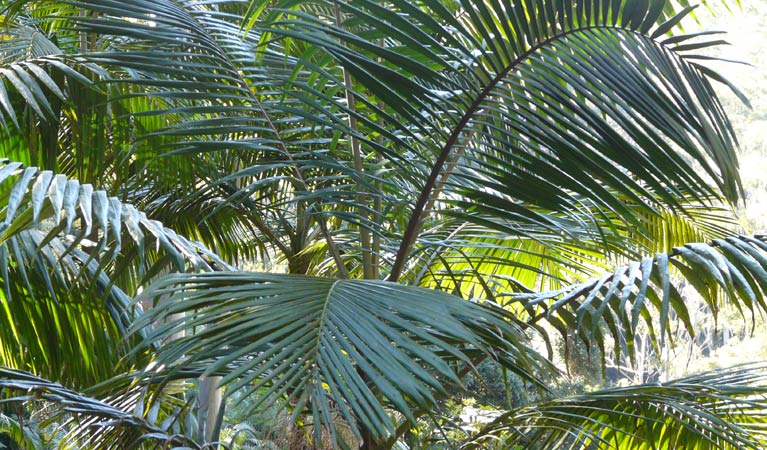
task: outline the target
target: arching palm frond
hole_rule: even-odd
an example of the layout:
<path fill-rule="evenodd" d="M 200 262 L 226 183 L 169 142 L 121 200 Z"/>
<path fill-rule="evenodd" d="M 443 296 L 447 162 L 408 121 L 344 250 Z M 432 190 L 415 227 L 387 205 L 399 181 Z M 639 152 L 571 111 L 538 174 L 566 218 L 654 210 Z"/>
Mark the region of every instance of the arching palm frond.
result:
<path fill-rule="evenodd" d="M 670 254 L 660 253 L 655 256 L 632 262 L 600 277 L 556 291 L 508 296 L 508 302 L 517 308 L 527 310 L 530 316 L 529 323 L 548 322 L 564 335 L 575 330 L 584 340 L 596 343 L 604 351 L 609 336 L 614 344 L 616 355 L 623 353 L 633 359 L 635 354 L 634 341 L 640 323 L 647 328 L 656 351 L 665 341 L 666 335 L 671 336 L 669 323 L 673 320 L 680 320 L 691 337 L 695 335 L 687 304 L 674 283 L 674 278 L 679 277 L 695 288 L 713 313 L 720 311 L 725 301 L 734 305 L 745 316 L 750 315 L 752 319 L 766 311 L 765 295 L 767 291 L 767 241 L 764 236 L 740 236 L 713 240 L 711 244 L 691 243 L 674 248 Z"/>
<path fill-rule="evenodd" d="M 216 266 L 223 268 L 227 267 L 226 263 L 199 244 L 178 235 L 158 222 L 148 219 L 143 213 L 100 190 L 94 190 L 92 186 L 32 167 L 24 167 L 21 163 L 5 161 L 5 165 L 0 170 L 0 182 L 6 195 L 1 196 L 4 209 L 2 240 L 7 239 L 24 230 L 35 228 L 47 232 L 46 240 L 50 241 L 60 233 L 67 238 L 60 240 L 68 248 L 79 246 L 93 247 L 96 251 L 90 251 L 91 259 L 105 263 L 116 260 L 125 246 L 136 245 L 141 249 L 132 255 L 140 261 L 138 272 L 150 270 L 146 260 L 148 249 L 163 250 L 176 270 L 184 271 L 189 267 L 195 270 L 211 270 Z M 137 278 L 135 285 L 147 280 L 144 278 Z M 123 233 L 127 234 L 128 239 L 123 241 Z"/>
<path fill-rule="evenodd" d="M 0 231 L 0 277 L 2 281 L 0 323 L 2 364 L 37 371 L 74 386 L 87 386 L 112 376 L 118 361 L 127 354 L 131 344 L 124 338 L 138 311 L 130 301 L 140 287 L 163 272 L 225 269 L 228 265 L 200 245 L 189 241 L 104 192 L 53 173 L 23 166 L 19 163 L 6 162 L 0 169 Z"/>
<path fill-rule="evenodd" d="M 68 98 L 63 80 L 67 76 L 71 83 L 91 82 L 87 78 L 62 59 L 64 52 L 44 31 L 37 27 L 35 22 L 29 19 L 18 22 L 6 23 L 0 41 L 0 79 L 4 80 L 0 91 L 0 122 L 5 132 L 9 133 L 9 126 L 26 129 L 28 125 L 23 123 L 19 111 L 27 110 L 30 116 L 29 121 L 30 127 L 34 127 L 35 119 L 45 122 L 57 122 L 63 104 Z M 27 108 L 19 108 L 13 93 L 18 94 L 20 102 Z M 55 140 L 46 144 L 54 144 Z M 10 93 L 6 86 L 11 88 Z"/>
<path fill-rule="evenodd" d="M 457 2 L 455 11 L 436 1 L 385 8 L 375 2 L 253 3 L 248 20 L 206 6 L 184 7 L 157 0 L 137 0 L 122 3 L 82 2 L 98 15 L 76 19 L 86 31 L 115 36 L 113 51 L 88 53 L 88 61 L 124 71 L 121 82 L 145 86 L 165 104 L 153 114 L 176 118 L 176 124 L 152 134 L 179 138 L 173 148 L 182 153 L 220 152 L 235 156 L 241 169 L 227 179 L 227 202 L 270 202 L 269 216 L 253 221 L 256 228 L 274 241 L 289 260 L 312 244 L 311 236 L 332 240 L 325 223 L 331 216 L 349 230 L 370 229 L 389 247 L 398 245 L 390 215 L 374 202 L 398 204 L 413 211 L 395 259 L 392 279 L 398 279 L 429 210 L 462 214 L 462 219 L 509 232 L 531 224 L 547 231 L 555 241 L 561 233 L 572 233 L 575 242 L 606 246 L 603 227 L 613 226 L 607 214 L 635 227 L 644 223 L 641 218 L 668 208 L 679 210 L 692 201 L 737 200 L 739 192 L 731 129 L 709 85 L 709 73 L 685 53 L 691 47 L 663 38 L 681 16 L 662 24 L 665 2 L 597 2 L 593 4 L 514 2 L 514 14 L 506 14 L 503 2 Z M 326 246 L 341 266 L 342 255 L 382 254 L 371 246 L 334 251 L 335 242 Z M 365 162 L 359 167 L 352 163 L 343 136 L 360 141 Z M 354 80 L 344 80 L 334 61 L 339 61 Z M 339 6 L 341 22 L 328 15 Z M 436 202 L 441 191 L 451 202 Z"/>
<path fill-rule="evenodd" d="M 421 234 L 422 247 L 418 259 L 404 276 L 405 280 L 424 286 L 431 286 L 449 292 L 460 292 L 466 297 L 481 297 L 492 298 L 516 292 L 534 291 L 541 292 L 556 290 L 599 276 L 615 265 L 614 261 L 639 259 L 648 254 L 671 252 L 674 247 L 693 242 L 703 242 L 729 237 L 736 224 L 729 209 L 697 205 L 686 205 L 684 214 L 661 210 L 658 214 L 636 215 L 642 222 L 642 227 L 628 227 L 618 218 L 611 219 L 610 223 L 601 226 L 603 244 L 609 245 L 610 252 L 605 254 L 605 246 L 588 242 L 589 236 L 563 234 L 556 238 L 540 228 L 516 226 L 514 230 L 494 230 L 467 222 L 459 217 L 452 220 L 448 219 Z"/>
<path fill-rule="evenodd" d="M 0 405 L 16 412 L 18 421 L 26 422 L 21 428 L 43 425 L 56 425 L 56 421 L 61 420 L 61 431 L 67 435 L 59 444 L 59 448 L 65 449 L 86 447 L 90 445 L 102 445 L 96 448 L 123 449 L 146 448 L 144 444 L 185 446 L 189 448 L 200 448 L 195 443 L 181 435 L 170 433 L 142 417 L 132 414 L 121 408 L 67 388 L 26 372 L 4 368 L 0 368 Z"/>
<path fill-rule="evenodd" d="M 688 449 L 709 450 L 762 449 L 767 441 L 767 430 L 764 425 L 767 402 L 767 367 L 760 363 L 702 373 L 669 382 L 609 389 L 523 407 L 505 414 L 488 426 L 468 448 L 495 448 L 493 444 L 502 443 L 498 448 L 514 448 L 515 444 L 529 450 L 590 448 L 603 450 Z"/>
<path fill-rule="evenodd" d="M 241 263 L 265 256 L 265 242 L 270 238 L 253 239 L 254 215 L 232 203 L 218 206 L 229 194 L 220 190 L 193 198 L 189 193 L 199 190 L 200 186 L 229 175 L 228 162 L 219 159 L 174 157 L 158 158 L 158 149 L 176 142 L 176 137 L 155 136 L 156 131 L 175 122 L 171 113 L 160 119 L 151 111 L 169 106 L 163 99 L 143 95 L 141 85 L 103 84 L 111 77 L 109 69 L 88 62 L 75 54 L 110 50 L 110 41 L 95 34 L 73 29 L 76 19 L 97 15 L 75 4 L 17 1 L 8 6 L 0 66 L 8 81 L 0 91 L 0 120 L 16 145 L 9 146 L 3 155 L 15 161 L 57 172 L 109 191 L 118 198 L 131 200 L 152 218 L 167 223 L 192 238 L 201 240 L 231 261 Z"/>
<path fill-rule="evenodd" d="M 398 278 L 429 209 L 441 206 L 433 201 L 435 189 L 454 194 L 449 205 L 466 210 L 464 219 L 509 230 L 520 224 L 536 224 L 550 229 L 552 234 L 581 230 L 592 233 L 592 241 L 601 242 L 596 226 L 608 212 L 630 224 L 639 225 L 639 210 L 656 215 L 661 206 L 682 210 L 685 203 L 718 199 L 721 192 L 732 202 L 740 196 L 732 130 L 706 77 L 684 52 L 689 47 L 662 42 L 661 38 L 677 21 L 658 25 L 665 2 L 595 2 L 588 7 L 576 2 L 513 2 L 513 13 L 501 2 L 457 2 L 457 12 L 436 1 L 388 7 L 372 2 L 337 3 L 352 18 L 366 24 L 360 31 L 334 26 L 323 19 L 295 13 L 292 18 L 267 29 L 271 33 L 305 41 L 324 49 L 348 69 L 360 85 L 353 93 L 373 104 L 378 98 L 409 132 L 418 129 L 429 138 L 391 143 L 400 154 L 418 155 L 430 161 L 431 173 L 423 183 L 397 259 L 392 279 Z M 629 198 L 636 208 L 627 209 L 624 198 Z M 562 216 L 556 219 L 547 215 L 545 210 Z"/>
<path fill-rule="evenodd" d="M 226 171 L 197 174 L 207 177 L 198 195 L 204 198 L 214 196 L 226 200 L 221 209 L 234 207 L 266 241 L 291 262 L 291 270 L 306 271 L 297 261 L 302 250 L 312 244 L 310 237 L 331 240 L 325 221 L 327 210 L 341 204 L 362 175 L 346 166 L 334 130 L 348 128 L 336 113 L 341 107 L 335 96 L 339 88 L 327 87 L 328 79 L 338 75 L 320 70 L 311 72 L 295 64 L 295 60 L 278 47 L 259 50 L 260 35 L 245 33 L 235 16 L 224 11 L 200 5 L 188 8 L 165 1 L 134 1 L 125 3 L 83 2 L 83 6 L 98 13 L 97 17 L 75 18 L 84 30 L 114 37 L 109 51 L 84 54 L 88 61 L 112 68 L 116 73 L 111 81 L 123 85 L 141 86 L 146 91 L 128 93 L 138 97 L 148 95 L 161 100 L 161 105 L 141 114 L 169 119 L 166 126 L 138 139 L 162 137 L 165 147 L 153 148 L 156 153 L 168 152 L 211 160 Z M 320 105 L 329 102 L 327 109 Z"/>
<path fill-rule="evenodd" d="M 219 274 L 169 275 L 142 294 L 159 300 L 133 327 L 138 330 L 161 321 L 145 339 L 146 346 L 158 343 L 173 333 L 190 332 L 158 347 L 157 363 L 167 366 L 171 378 L 177 370 L 222 376 L 228 392 L 242 391 L 257 398 L 252 407 L 257 409 L 284 398 L 295 419 L 304 413 L 311 417 L 315 434 L 319 439 L 323 428 L 330 431 L 335 445 L 340 441 L 335 429 L 338 417 L 357 430 L 366 429 L 376 442 L 393 436 L 396 426 L 386 409 L 393 408 L 414 424 L 416 410 L 427 410 L 436 404 L 435 394 L 443 393 L 447 384 L 460 384 L 455 364 L 471 366 L 475 356 L 493 356 L 523 378 L 540 385 L 536 369 L 552 370 L 529 346 L 525 336 L 512 317 L 499 308 L 480 306 L 439 292 L 377 281 L 339 280 L 283 275 L 232 272 Z"/>

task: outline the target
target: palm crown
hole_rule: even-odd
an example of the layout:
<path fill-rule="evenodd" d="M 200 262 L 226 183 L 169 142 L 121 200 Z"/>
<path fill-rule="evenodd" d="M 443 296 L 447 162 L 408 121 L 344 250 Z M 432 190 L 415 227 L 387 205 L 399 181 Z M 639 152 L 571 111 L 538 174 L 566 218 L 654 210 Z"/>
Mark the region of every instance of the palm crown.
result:
<path fill-rule="evenodd" d="M 537 389 L 542 401 L 505 414 L 466 444 L 624 448 L 760 448 L 763 383 L 759 366 L 703 375 L 659 386 L 643 386 L 551 400 L 550 381 L 560 373 L 531 341 L 574 333 L 603 352 L 634 357 L 636 331 L 647 328 L 657 349 L 670 334 L 669 320 L 678 320 L 694 335 L 687 305 L 671 279 L 680 275 L 696 288 L 715 312 L 726 297 L 744 311 L 765 311 L 763 291 L 767 285 L 767 244 L 761 237 L 729 236 L 729 207 L 741 199 L 734 133 L 711 85 L 726 80 L 704 65 L 699 51 L 720 43 L 707 33 L 679 34 L 677 25 L 693 8 L 660 1 L 312 1 L 233 2 L 128 0 L 67 2 L 6 2 L 0 74 L 0 119 L 5 127 L 0 274 L 4 280 L 1 364 L 62 381 L 66 388 L 15 370 L 5 370 L 2 387 L 15 392 L 29 390 L 82 420 L 68 429 L 78 445 L 115 448 L 150 446 L 156 441 L 197 447 L 215 439 L 220 422 L 196 428 L 178 417 L 194 409 L 184 401 L 185 381 L 202 377 L 255 400 L 254 411 L 280 401 L 316 446 L 391 448 L 422 414 L 429 414 L 475 365 L 489 357 Z M 236 268 L 256 264 L 263 272 L 242 272 Z M 30 401 L 12 394 L 8 402 Z"/>

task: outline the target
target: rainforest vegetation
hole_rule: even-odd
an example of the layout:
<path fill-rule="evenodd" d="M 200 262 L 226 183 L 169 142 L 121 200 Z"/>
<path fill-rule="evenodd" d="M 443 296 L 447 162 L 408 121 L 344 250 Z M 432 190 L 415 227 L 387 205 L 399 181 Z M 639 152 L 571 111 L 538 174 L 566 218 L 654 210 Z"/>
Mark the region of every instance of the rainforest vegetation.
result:
<path fill-rule="evenodd" d="M 757 135 L 766 111 L 758 80 L 740 84 L 723 49 L 726 38 L 704 21 L 764 9 L 764 1 L 709 0 L 701 6 L 683 0 L 0 0 L 0 447 L 15 449 L 543 449 L 763 449 L 767 443 L 767 369 L 761 348 L 738 346 L 754 363 L 711 364 L 728 342 L 752 343 L 764 333 L 761 317 L 767 310 L 767 240 L 748 202 L 759 203 Z"/>

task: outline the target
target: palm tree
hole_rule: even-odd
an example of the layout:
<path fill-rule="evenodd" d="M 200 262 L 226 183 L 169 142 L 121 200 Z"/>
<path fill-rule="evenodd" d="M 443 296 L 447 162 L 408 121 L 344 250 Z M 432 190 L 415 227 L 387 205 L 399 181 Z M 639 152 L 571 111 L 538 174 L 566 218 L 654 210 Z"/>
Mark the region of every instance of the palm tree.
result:
<path fill-rule="evenodd" d="M 557 332 L 632 358 L 638 328 L 648 329 L 656 348 L 664 345 L 674 319 L 694 334 L 685 302 L 671 279 L 681 275 L 700 292 L 714 312 L 728 299 L 745 312 L 767 311 L 767 241 L 761 237 L 730 236 L 729 208 L 741 199 L 734 133 L 711 85 L 725 80 L 705 65 L 698 51 L 720 43 L 706 34 L 683 34 L 677 25 L 693 8 L 664 1 L 316 1 L 226 2 L 154 0 L 35 2 L 5 1 L 0 97 L 7 161 L 0 171 L 4 215 L 0 267 L 4 284 L 0 363 L 6 367 L 0 387 L 12 392 L 31 392 L 83 420 L 70 428 L 73 445 L 116 448 L 152 444 L 198 446 L 215 439 L 224 411 L 200 429 L 180 417 L 192 412 L 186 381 L 204 377 L 252 401 L 254 412 L 279 402 L 315 446 L 392 448 L 422 415 L 428 416 L 479 362 L 491 358 L 538 390 L 540 401 L 509 412 L 472 438 L 468 445 L 622 448 L 761 448 L 764 383 L 761 365 L 721 371 L 656 386 L 639 386 L 557 400 L 549 388 L 560 372 L 532 343 L 538 337 L 549 347 Z M 11 395 L 6 404 L 30 402 L 29 396 Z M 261 273 L 236 270 L 245 263 L 259 265 Z"/>

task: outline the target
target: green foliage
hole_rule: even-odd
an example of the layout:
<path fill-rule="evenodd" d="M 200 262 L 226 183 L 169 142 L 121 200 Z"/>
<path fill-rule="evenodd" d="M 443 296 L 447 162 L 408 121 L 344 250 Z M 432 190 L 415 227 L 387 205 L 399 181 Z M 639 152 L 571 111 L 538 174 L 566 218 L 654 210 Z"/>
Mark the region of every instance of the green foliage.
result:
<path fill-rule="evenodd" d="M 0 359 L 3 365 L 33 370 L 74 387 L 83 388 L 115 376 L 115 365 L 125 363 L 128 370 L 133 361 L 122 360 L 135 343 L 124 339 L 139 310 L 130 300 L 136 289 L 157 273 L 162 271 L 211 270 L 211 266 L 226 267 L 225 263 L 199 245 L 179 236 L 137 210 L 100 190 L 51 172 L 7 162 L 0 169 L 0 202 L 2 219 L 0 241 L 0 276 L 3 281 L 0 335 Z"/>
<path fill-rule="evenodd" d="M 51 423 L 55 419 L 63 417 L 68 422 L 60 425 L 68 434 L 57 444 L 58 448 L 73 448 L 115 446 L 122 448 L 141 448 L 141 442 L 146 440 L 167 444 L 182 444 L 186 439 L 182 436 L 168 434 L 156 425 L 140 416 L 125 412 L 127 404 L 114 405 L 65 388 L 60 385 L 25 372 L 7 369 L 0 369 L 0 390 L 4 394 L 0 398 L 0 405 L 16 412 L 16 420 L 9 419 L 11 434 L 18 433 L 24 437 L 18 444 L 35 446 L 40 443 L 40 437 L 34 433 L 39 424 Z M 26 421 L 31 424 L 23 425 L 21 421 Z M 26 412 L 24 408 L 29 408 L 31 414 Z"/>
<path fill-rule="evenodd" d="M 157 361 L 171 372 L 197 370 L 206 375 L 223 375 L 222 384 L 235 391 L 243 390 L 245 395 L 258 395 L 260 400 L 250 407 L 254 410 L 286 397 L 295 417 L 304 412 L 315 418 L 315 436 L 319 441 L 324 426 L 335 436 L 335 413 L 348 424 L 359 424 L 378 440 L 394 435 L 396 427 L 379 398 L 386 398 L 389 405 L 415 424 L 415 409 L 428 410 L 436 405 L 434 394 L 447 394 L 444 385 L 461 383 L 450 364 L 471 364 L 471 360 L 484 353 L 502 361 L 505 367 L 534 383 L 542 385 L 534 373 L 545 362 L 529 347 L 514 318 L 498 308 L 477 306 L 442 293 L 382 282 L 355 280 L 337 280 L 280 275 L 229 272 L 166 277 L 142 295 L 161 300 L 133 325 L 135 330 L 143 330 L 152 323 L 164 323 L 144 337 L 147 347 L 169 335 L 181 334 L 185 336 L 157 347 Z M 205 331 L 193 333 L 199 327 Z"/>
<path fill-rule="evenodd" d="M 764 364 L 753 364 L 694 375 L 670 382 L 611 389 L 522 407 L 508 412 L 484 430 L 470 448 L 483 448 L 484 439 L 496 440 L 502 434 L 504 445 L 521 445 L 525 448 L 535 449 L 562 448 L 569 449 L 592 448 L 604 449 L 623 448 L 650 449 L 654 448 L 717 449 L 763 448 L 767 439 L 763 428 L 764 411 L 760 403 L 764 398 L 764 388 L 752 390 L 744 387 L 764 385 Z"/>
<path fill-rule="evenodd" d="M 60 380 L 67 388 L 15 369 L 1 372 L 2 404 L 50 407 L 51 418 L 66 420 L 61 448 L 214 447 L 224 410 L 216 412 L 204 382 L 192 390 L 188 380 L 217 378 L 245 417 L 264 411 L 256 424 L 232 424 L 222 442 L 231 446 L 259 445 L 261 425 L 287 415 L 281 443 L 289 447 L 396 448 L 410 432 L 410 442 L 443 447 L 468 440 L 477 445 L 648 448 L 759 448 L 765 407 L 763 366 L 744 367 L 652 386 L 635 386 L 558 399 L 548 385 L 562 375 L 534 347 L 540 341 L 553 357 L 553 337 L 576 335 L 600 354 L 635 357 L 636 335 L 646 329 L 657 351 L 671 337 L 671 321 L 696 331 L 673 276 L 685 277 L 715 313 L 727 301 L 749 315 L 767 311 L 767 246 L 763 237 L 730 236 L 729 208 L 742 198 L 734 131 L 711 85 L 725 80 L 706 66 L 705 51 L 722 42 L 679 31 L 679 22 L 693 9 L 685 2 L 619 0 L 567 1 L 215 1 L 126 0 L 61 2 L 3 2 L 0 47 L 0 123 L 8 137 L 0 146 L 8 160 L 0 169 L 0 363 Z M 457 413 L 468 383 L 494 377 L 508 411 L 478 434 L 438 412 Z M 285 269 L 293 275 L 234 270 L 244 264 Z M 520 406 L 520 383 L 536 387 Z M 6 427 L 23 441 L 25 430 L 18 421 Z"/>

